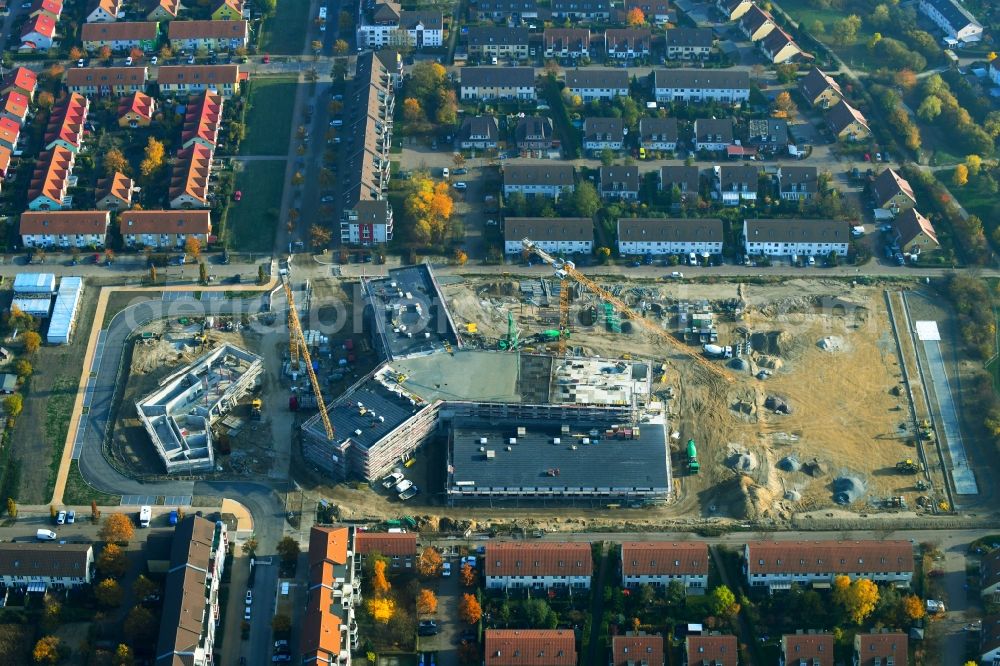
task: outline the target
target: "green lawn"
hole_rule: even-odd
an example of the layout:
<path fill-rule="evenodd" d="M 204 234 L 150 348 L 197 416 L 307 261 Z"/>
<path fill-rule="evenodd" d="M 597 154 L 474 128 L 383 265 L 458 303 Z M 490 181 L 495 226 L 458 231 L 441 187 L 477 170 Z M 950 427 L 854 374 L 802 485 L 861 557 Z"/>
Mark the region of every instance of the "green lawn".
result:
<path fill-rule="evenodd" d="M 88 505 L 95 500 L 98 506 L 120 506 L 121 496 L 103 493 L 90 486 L 83 478 L 80 473 L 77 461 L 72 461 L 63 498 L 65 505 Z"/>
<path fill-rule="evenodd" d="M 833 44 L 830 35 L 834 23 L 845 17 L 845 12 L 834 9 L 822 9 L 812 6 L 809 0 L 780 0 L 779 6 L 805 29 L 812 32 L 812 25 L 817 19 L 823 23 L 825 30 L 823 34 L 812 34 L 838 55 L 851 67 L 864 68 L 878 67 L 877 60 L 873 60 L 867 50 L 867 44 L 873 34 L 870 28 L 865 22 L 866 16 L 862 16 L 862 25 L 856 36 L 854 43 L 843 46 Z"/>
<path fill-rule="evenodd" d="M 284 160 L 246 162 L 242 171 L 237 174 L 235 187 L 242 192 L 241 202 L 233 202 L 229 207 L 224 232 L 224 237 L 227 247 L 238 251 L 267 252 L 273 248 L 281 203 L 286 165 Z"/>
<path fill-rule="evenodd" d="M 278 0 L 275 16 L 266 22 L 263 49 L 265 53 L 285 55 L 302 55 L 305 44 L 303 29 L 311 28 L 309 13 L 310 3 L 306 0 Z M 337 17 L 333 16 L 333 25 L 336 25 Z"/>
<path fill-rule="evenodd" d="M 288 143 L 291 129 L 297 83 L 294 77 L 256 78 L 252 83 L 248 110 L 246 116 L 246 136 L 240 147 L 242 155 L 285 155 L 288 150 Z"/>
<path fill-rule="evenodd" d="M 968 183 L 961 187 L 955 187 L 952 183 L 954 169 L 940 170 L 936 174 L 937 178 L 946 185 L 951 193 L 968 212 L 977 216 L 983 221 L 988 235 L 1000 220 L 995 220 L 995 207 L 998 200 L 996 194 L 992 194 L 982 185 L 982 180 L 976 177 L 970 177 Z M 956 158 L 960 162 L 965 160 Z M 983 173 L 988 172 L 985 167 Z"/>

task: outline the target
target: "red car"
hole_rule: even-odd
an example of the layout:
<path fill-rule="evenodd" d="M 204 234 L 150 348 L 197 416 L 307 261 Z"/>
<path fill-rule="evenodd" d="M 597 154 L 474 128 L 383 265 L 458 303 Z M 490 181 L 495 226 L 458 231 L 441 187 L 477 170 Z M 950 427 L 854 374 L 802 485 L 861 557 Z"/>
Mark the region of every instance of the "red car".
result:
<path fill-rule="evenodd" d="M 242 196 L 242 192 L 240 190 L 236 190 L 238 191 L 235 191 L 233 196 L 234 200 L 238 202 L 241 201 Z"/>
<path fill-rule="evenodd" d="M 869 153 L 865 153 L 864 156 L 864 161 L 869 162 L 871 161 L 871 157 Z"/>
<path fill-rule="evenodd" d="M 269 64 L 270 62 L 270 56 L 267 54 L 265 54 L 262 60 L 263 64 Z"/>

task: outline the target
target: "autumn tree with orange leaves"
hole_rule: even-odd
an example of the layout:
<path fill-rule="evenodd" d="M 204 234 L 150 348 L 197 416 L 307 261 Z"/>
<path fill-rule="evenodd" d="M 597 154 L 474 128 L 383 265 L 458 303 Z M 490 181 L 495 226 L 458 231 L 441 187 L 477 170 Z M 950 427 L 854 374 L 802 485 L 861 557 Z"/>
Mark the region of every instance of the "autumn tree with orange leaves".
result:
<path fill-rule="evenodd" d="M 462 565 L 460 573 L 461 575 L 461 584 L 466 587 L 471 587 L 475 585 L 477 581 L 475 570 L 468 562 Z"/>
<path fill-rule="evenodd" d="M 627 23 L 629 27 L 641 26 L 646 23 L 646 18 L 642 9 L 638 7 L 635 7 L 627 12 Z"/>
<path fill-rule="evenodd" d="M 374 564 L 372 582 L 372 588 L 373 594 L 377 597 L 385 596 L 389 593 L 391 586 L 386 577 L 386 562 L 380 558 Z"/>
<path fill-rule="evenodd" d="M 461 620 L 470 625 L 478 623 L 482 615 L 482 609 L 480 604 L 474 595 L 466 592 L 459 601 L 459 615 Z"/>
<path fill-rule="evenodd" d="M 434 182 L 427 174 L 412 179 L 405 201 L 405 211 L 412 225 L 411 236 L 415 242 L 425 245 L 438 245 L 444 242 L 452 232 L 452 216 L 454 203 L 449 193 L 448 184 L 444 182 Z"/>
<path fill-rule="evenodd" d="M 416 604 L 418 613 L 423 614 L 433 614 L 437 611 L 438 602 L 437 598 L 433 591 L 428 589 L 421 589 L 417 597 Z"/>

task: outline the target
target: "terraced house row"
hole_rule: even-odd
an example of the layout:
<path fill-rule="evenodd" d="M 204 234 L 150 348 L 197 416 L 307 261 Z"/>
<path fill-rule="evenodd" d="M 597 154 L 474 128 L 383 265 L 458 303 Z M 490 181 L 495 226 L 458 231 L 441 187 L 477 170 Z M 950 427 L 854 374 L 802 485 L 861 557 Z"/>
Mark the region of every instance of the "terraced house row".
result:
<path fill-rule="evenodd" d="M 249 23 L 245 20 L 234 21 L 226 20 L 194 20 L 190 21 L 170 21 L 165 28 L 166 41 L 175 50 L 196 49 L 229 51 L 247 47 L 249 36 Z M 117 52 L 127 52 L 135 47 L 147 53 L 156 52 L 165 31 L 159 22 L 126 22 L 104 23 L 86 23 L 80 31 L 84 49 L 93 54 L 105 46 Z"/>
<path fill-rule="evenodd" d="M 161 95 L 175 95 L 183 97 L 202 93 L 211 90 L 227 99 L 240 92 L 240 85 L 250 77 L 236 64 L 218 65 L 190 65 L 162 66 L 157 69 L 157 79 L 150 79 L 148 67 L 96 67 L 67 69 L 64 80 L 69 91 L 89 96 L 116 96 L 120 97 L 138 92 L 145 92 L 148 82 L 158 83 Z"/>

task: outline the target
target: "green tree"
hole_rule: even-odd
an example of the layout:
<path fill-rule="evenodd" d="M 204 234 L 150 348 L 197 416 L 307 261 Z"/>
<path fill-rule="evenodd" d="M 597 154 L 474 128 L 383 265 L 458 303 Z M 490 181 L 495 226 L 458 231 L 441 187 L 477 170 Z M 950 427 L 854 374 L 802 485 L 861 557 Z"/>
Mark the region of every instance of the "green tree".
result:
<path fill-rule="evenodd" d="M 124 576 L 128 568 L 128 560 L 126 555 L 122 548 L 114 543 L 108 543 L 104 547 L 98 559 L 97 567 L 103 576 L 110 578 L 120 579 Z"/>
<path fill-rule="evenodd" d="M 158 627 L 157 621 L 152 612 L 142 606 L 136 606 L 131 609 L 125 619 L 123 627 L 124 636 L 131 646 L 146 646 L 156 639 L 156 634 Z"/>
<path fill-rule="evenodd" d="M 22 412 L 23 406 L 23 397 L 19 394 L 13 394 L 4 398 L 4 412 L 11 418 L 16 418 Z"/>
<path fill-rule="evenodd" d="M 203 261 L 199 263 L 199 282 L 202 284 L 208 284 L 209 279 L 207 266 L 205 262 Z"/>
<path fill-rule="evenodd" d="M 266 271 L 263 265 L 259 265 L 257 279 L 257 283 L 261 285 L 265 284 L 267 281 L 267 276 Z"/>
<path fill-rule="evenodd" d="M 590 182 L 585 181 L 579 184 L 574 192 L 568 197 L 569 201 L 569 206 L 577 217 L 583 217 L 592 218 L 601 207 L 602 203 L 595 186 Z"/>
<path fill-rule="evenodd" d="M 45 599 L 41 622 L 42 626 L 42 630 L 46 633 L 50 633 L 54 632 L 59 628 L 61 621 L 61 617 L 62 605 L 55 599 L 47 596 Z"/>
<path fill-rule="evenodd" d="M 942 104 L 941 99 L 931 94 L 923 99 L 916 112 L 920 118 L 928 122 L 934 121 L 942 112 Z"/>
<path fill-rule="evenodd" d="M 604 148 L 600 153 L 600 161 L 603 166 L 610 166 L 613 164 L 615 157 L 615 153 L 609 148 Z"/>
<path fill-rule="evenodd" d="M 18 513 L 18 507 L 16 501 L 12 498 L 8 497 L 7 502 L 7 512 L 8 516 L 12 518 L 16 518 Z"/>
<path fill-rule="evenodd" d="M 123 597 L 123 590 L 117 581 L 109 578 L 102 581 L 94 588 L 94 596 L 101 605 L 110 608 L 116 608 L 121 605 Z"/>
<path fill-rule="evenodd" d="M 711 599 L 712 609 L 714 614 L 721 617 L 731 618 L 739 612 L 740 606 L 737 602 L 734 593 L 725 585 L 721 585 L 712 590 Z"/>
<path fill-rule="evenodd" d="M 832 36 L 835 43 L 842 45 L 846 45 L 854 41 L 860 28 L 862 23 L 860 17 L 854 14 L 852 14 L 833 23 Z"/>
<path fill-rule="evenodd" d="M 272 630 L 276 635 L 283 636 L 291 632 L 291 617 L 284 613 L 278 613 L 273 616 L 271 624 L 272 626 Z"/>
<path fill-rule="evenodd" d="M 159 586 L 141 573 L 132 584 L 132 593 L 136 602 L 141 601 L 155 594 L 159 591 Z"/>
<path fill-rule="evenodd" d="M 300 552 L 300 548 L 297 540 L 289 536 L 284 536 L 277 546 L 276 551 L 283 562 L 287 564 L 294 564 L 298 559 Z"/>
<path fill-rule="evenodd" d="M 26 359 L 18 359 L 15 363 L 15 373 L 22 382 L 28 378 L 33 374 L 33 365 Z"/>
<path fill-rule="evenodd" d="M 257 0 L 256 5 L 263 15 L 269 17 L 274 15 L 276 8 L 277 0 Z"/>

